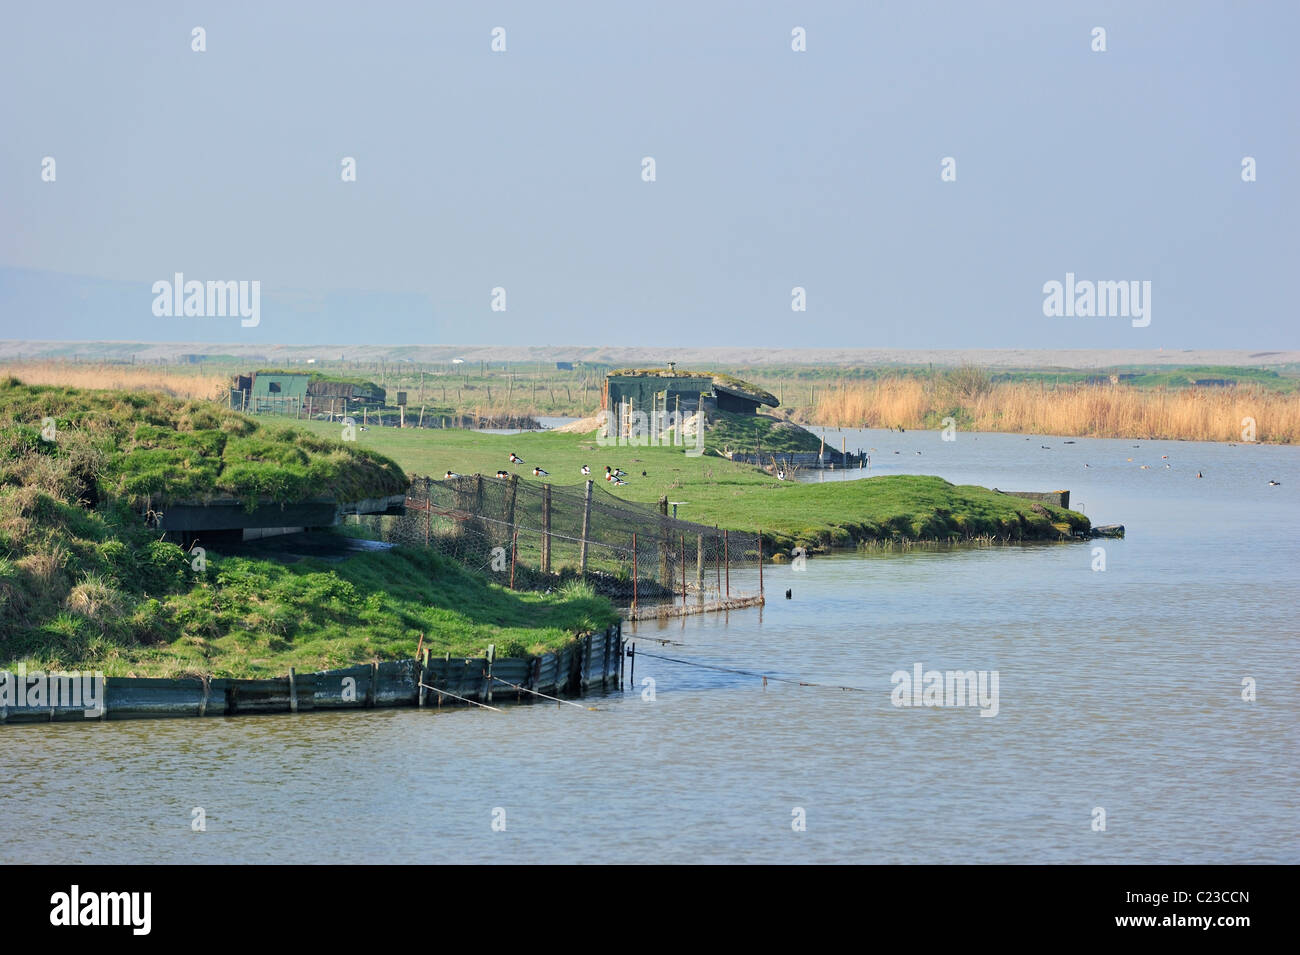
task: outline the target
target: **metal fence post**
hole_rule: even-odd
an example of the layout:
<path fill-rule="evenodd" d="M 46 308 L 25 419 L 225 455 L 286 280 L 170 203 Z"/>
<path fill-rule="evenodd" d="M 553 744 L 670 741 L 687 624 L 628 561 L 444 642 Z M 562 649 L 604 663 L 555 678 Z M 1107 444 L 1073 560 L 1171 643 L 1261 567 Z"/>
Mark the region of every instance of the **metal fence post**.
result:
<path fill-rule="evenodd" d="M 542 511 L 541 520 L 542 528 L 541 551 L 541 569 L 544 574 L 549 574 L 551 569 L 551 484 L 543 484 L 542 493 Z"/>
<path fill-rule="evenodd" d="M 593 487 L 593 481 L 588 479 L 586 483 L 580 547 L 580 576 L 585 577 L 587 568 L 588 540 Z"/>

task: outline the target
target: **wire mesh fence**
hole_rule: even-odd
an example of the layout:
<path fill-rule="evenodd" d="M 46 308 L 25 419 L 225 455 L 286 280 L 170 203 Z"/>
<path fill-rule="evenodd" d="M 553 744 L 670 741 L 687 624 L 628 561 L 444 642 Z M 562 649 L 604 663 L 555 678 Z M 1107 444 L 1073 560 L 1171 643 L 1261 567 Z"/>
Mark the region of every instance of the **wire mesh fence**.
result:
<path fill-rule="evenodd" d="M 624 501 L 589 481 L 577 486 L 559 486 L 519 480 L 515 475 L 502 478 L 473 475 L 440 480 L 416 476 L 408 492 L 405 516 L 378 519 L 383 539 L 396 543 L 428 547 L 483 572 L 516 589 L 553 589 L 568 580 L 583 579 L 637 618 L 728 609 L 762 603 L 762 552 L 760 534 L 731 531 L 669 517 L 666 498 L 657 506 Z"/>

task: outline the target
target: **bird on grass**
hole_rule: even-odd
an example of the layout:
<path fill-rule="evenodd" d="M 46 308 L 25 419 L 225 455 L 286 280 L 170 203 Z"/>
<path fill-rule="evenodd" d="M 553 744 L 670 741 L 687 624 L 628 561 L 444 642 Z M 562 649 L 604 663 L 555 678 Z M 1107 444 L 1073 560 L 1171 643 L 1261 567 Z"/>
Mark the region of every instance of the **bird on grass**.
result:
<path fill-rule="evenodd" d="M 444 476 L 444 480 L 448 480 L 461 477 L 461 475 L 457 473 L 450 470 L 447 470 Z"/>
<path fill-rule="evenodd" d="M 626 472 L 620 468 L 612 468 L 607 465 L 605 469 L 607 475 L 612 475 L 615 477 L 622 477 L 626 476 Z"/>
<path fill-rule="evenodd" d="M 496 477 L 499 479 L 504 479 L 508 478 L 508 472 L 504 470 L 498 470 L 496 473 Z"/>
<path fill-rule="evenodd" d="M 776 476 L 778 480 L 783 481 L 785 480 L 786 476 L 784 469 L 778 469 Z"/>
<path fill-rule="evenodd" d="M 616 476 L 612 473 L 606 473 L 605 479 L 616 486 L 625 486 L 627 482 Z"/>
<path fill-rule="evenodd" d="M 522 458 L 521 458 L 512 451 L 509 455 L 509 462 L 516 464 L 521 464 L 525 463 Z"/>
<path fill-rule="evenodd" d="M 535 466 L 532 472 L 535 477 L 545 476 L 549 476 L 549 472 L 537 466 Z"/>
<path fill-rule="evenodd" d="M 584 464 L 581 468 L 581 472 L 584 476 L 590 474 L 590 467 Z"/>

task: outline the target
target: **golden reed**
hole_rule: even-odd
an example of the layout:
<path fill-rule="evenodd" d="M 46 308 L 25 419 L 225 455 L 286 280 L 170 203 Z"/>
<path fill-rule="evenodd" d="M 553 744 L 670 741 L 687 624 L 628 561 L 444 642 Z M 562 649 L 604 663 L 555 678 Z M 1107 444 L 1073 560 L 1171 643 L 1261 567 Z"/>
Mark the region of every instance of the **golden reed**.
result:
<path fill-rule="evenodd" d="M 182 399 L 225 399 L 230 387 L 229 376 L 146 366 L 90 363 L 67 363 L 50 361 L 0 363 L 0 376 L 12 376 L 29 385 L 52 385 L 66 387 L 94 389 L 158 391 Z"/>
<path fill-rule="evenodd" d="M 980 431 L 1091 437 L 1143 438 L 1235 442 L 1247 440 L 1250 421 L 1254 421 L 1254 441 L 1291 444 L 1300 441 L 1300 393 L 1282 394 L 1251 386 L 1150 390 L 1114 385 L 1045 386 L 1027 383 L 993 383 L 983 395 L 945 400 L 926 382 L 912 378 L 888 378 L 872 383 L 845 387 L 820 397 L 811 417 L 813 423 L 836 427 L 938 427 L 937 419 L 961 408 L 960 427 Z"/>

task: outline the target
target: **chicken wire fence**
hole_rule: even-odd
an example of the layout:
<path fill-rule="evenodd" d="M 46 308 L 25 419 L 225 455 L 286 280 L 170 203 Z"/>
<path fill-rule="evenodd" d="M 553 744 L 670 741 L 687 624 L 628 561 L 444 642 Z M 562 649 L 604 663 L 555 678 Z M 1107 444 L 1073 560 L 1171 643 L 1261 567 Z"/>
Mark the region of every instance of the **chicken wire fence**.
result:
<path fill-rule="evenodd" d="M 622 500 L 590 481 L 572 487 L 520 481 L 516 475 L 500 478 L 472 475 L 440 480 L 416 476 L 407 494 L 405 515 L 379 519 L 384 540 L 410 546 L 426 546 L 493 577 L 515 589 L 549 589 L 579 577 L 628 610 L 633 618 L 737 608 L 762 602 L 762 554 L 760 534 L 724 530 L 668 516 L 666 499 L 658 507 Z"/>

